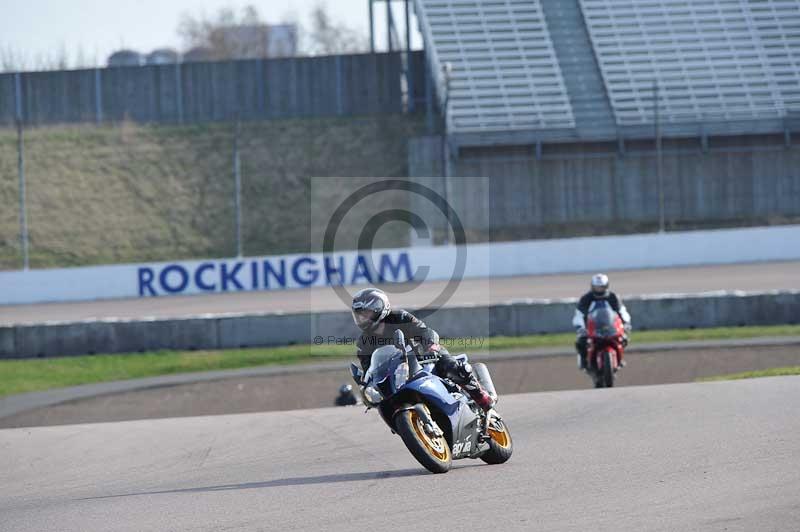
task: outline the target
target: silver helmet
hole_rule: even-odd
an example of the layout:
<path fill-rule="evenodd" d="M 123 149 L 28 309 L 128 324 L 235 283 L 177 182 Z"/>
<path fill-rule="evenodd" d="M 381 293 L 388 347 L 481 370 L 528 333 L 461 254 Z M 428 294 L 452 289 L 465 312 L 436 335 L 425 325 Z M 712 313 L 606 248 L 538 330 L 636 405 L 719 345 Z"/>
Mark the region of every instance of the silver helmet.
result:
<path fill-rule="evenodd" d="M 366 288 L 361 290 L 354 295 L 351 310 L 355 324 L 363 331 L 373 331 L 390 312 L 390 305 L 387 294 L 378 288 Z"/>

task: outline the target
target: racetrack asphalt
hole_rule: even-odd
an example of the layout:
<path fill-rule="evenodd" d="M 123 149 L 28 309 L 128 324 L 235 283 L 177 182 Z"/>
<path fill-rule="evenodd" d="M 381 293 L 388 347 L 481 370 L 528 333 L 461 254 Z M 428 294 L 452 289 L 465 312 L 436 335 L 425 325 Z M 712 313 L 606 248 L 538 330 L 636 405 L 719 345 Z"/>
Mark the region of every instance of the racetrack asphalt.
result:
<path fill-rule="evenodd" d="M 96 384 L 0 398 L 0 428 L 133 420 L 138 419 L 195 416 L 312 408 L 332 405 L 340 385 L 351 381 L 347 368 L 350 360 L 337 359 L 329 362 L 286 366 L 270 366 L 211 372 L 192 373 Z M 670 343 L 634 346 L 625 355 L 629 365 L 618 374 L 616 386 L 690 382 L 704 377 L 785 366 L 800 366 L 800 338 L 796 337 L 743 339 Z M 573 347 L 566 346 L 562 349 L 555 348 L 471 354 L 472 361 L 487 361 L 498 392 L 506 394 L 590 388 L 592 384 L 588 376 L 577 370 Z"/>
<path fill-rule="evenodd" d="M 760 379 L 502 396 L 498 409 L 508 423 L 514 439 L 515 453 L 506 465 L 492 466 L 469 460 L 458 461 L 447 475 L 429 475 L 372 411 L 365 415 L 359 407 L 0 430 L 0 531 L 105 531 L 414 530 L 679 531 L 797 531 L 800 509 L 800 376 Z"/>
<path fill-rule="evenodd" d="M 309 312 L 347 309 L 349 305 L 341 301 L 330 287 L 312 289 L 250 292 L 205 295 L 22 305 L 0 305 L 0 325 L 117 318 L 132 319 L 153 317 L 168 318 L 213 314 L 227 314 L 265 312 Z M 634 270 L 609 272 L 613 289 L 623 296 L 692 293 L 726 290 L 756 291 L 800 289 L 800 261 Z M 448 305 L 480 305 L 524 299 L 577 298 L 588 289 L 590 273 L 463 280 Z M 400 284 L 386 286 L 395 306 L 415 308 L 429 304 L 434 296 L 442 291 L 446 283 L 433 281 L 407 292 L 409 286 Z"/>

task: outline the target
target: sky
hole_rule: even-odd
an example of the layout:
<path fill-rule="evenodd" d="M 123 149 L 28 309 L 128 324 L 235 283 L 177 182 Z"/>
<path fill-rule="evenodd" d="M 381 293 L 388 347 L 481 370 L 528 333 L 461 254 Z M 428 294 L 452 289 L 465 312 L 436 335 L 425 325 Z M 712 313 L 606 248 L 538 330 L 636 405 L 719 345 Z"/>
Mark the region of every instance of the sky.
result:
<path fill-rule="evenodd" d="M 309 13 L 318 2 L 324 4 L 334 19 L 368 35 L 368 0 L 23 0 L 0 0 L 0 51 L 9 49 L 22 56 L 29 65 L 42 57 L 55 57 L 62 48 L 66 51 L 72 66 L 80 49 L 87 60 L 96 59 L 102 66 L 110 53 L 122 47 L 129 48 L 145 53 L 157 48 L 166 46 L 180 49 L 182 43 L 176 31 L 182 13 L 214 15 L 221 7 L 231 7 L 238 11 L 249 3 L 255 5 L 265 20 L 274 23 L 293 18 L 308 26 Z M 375 9 L 381 14 L 375 25 L 381 49 L 385 47 L 385 4 L 381 2 Z M 402 28 L 402 2 L 395 2 L 394 12 Z M 419 47 L 418 37 L 412 42 Z"/>

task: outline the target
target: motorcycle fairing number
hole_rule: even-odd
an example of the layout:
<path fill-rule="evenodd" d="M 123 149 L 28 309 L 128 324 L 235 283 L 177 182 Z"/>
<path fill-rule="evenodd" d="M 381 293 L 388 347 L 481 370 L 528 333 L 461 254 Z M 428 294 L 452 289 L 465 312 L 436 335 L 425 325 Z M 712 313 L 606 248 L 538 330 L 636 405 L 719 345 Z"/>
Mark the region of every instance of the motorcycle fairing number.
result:
<path fill-rule="evenodd" d="M 471 449 L 471 441 L 465 442 L 459 442 L 454 444 L 452 451 L 453 455 L 457 455 L 464 454 L 468 453 Z"/>

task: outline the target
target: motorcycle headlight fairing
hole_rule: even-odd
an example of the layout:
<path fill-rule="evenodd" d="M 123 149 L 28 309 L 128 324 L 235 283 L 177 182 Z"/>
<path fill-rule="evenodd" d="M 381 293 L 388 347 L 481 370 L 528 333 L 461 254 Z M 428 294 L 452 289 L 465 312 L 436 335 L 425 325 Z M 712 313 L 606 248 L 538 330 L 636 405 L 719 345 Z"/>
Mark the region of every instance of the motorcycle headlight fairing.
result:
<path fill-rule="evenodd" d="M 374 405 L 379 404 L 383 400 L 383 396 L 377 389 L 372 386 L 367 386 L 364 390 L 364 396 L 370 403 Z"/>

